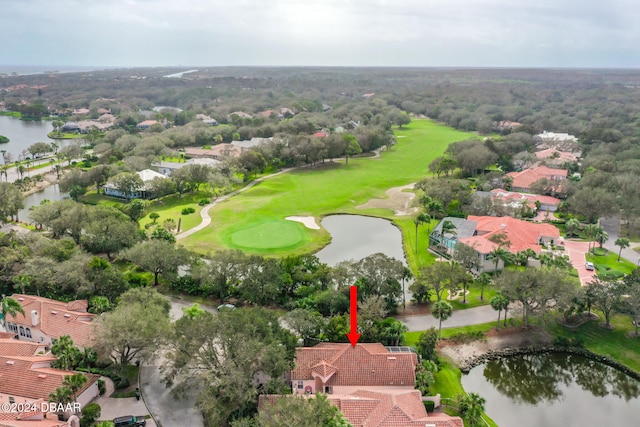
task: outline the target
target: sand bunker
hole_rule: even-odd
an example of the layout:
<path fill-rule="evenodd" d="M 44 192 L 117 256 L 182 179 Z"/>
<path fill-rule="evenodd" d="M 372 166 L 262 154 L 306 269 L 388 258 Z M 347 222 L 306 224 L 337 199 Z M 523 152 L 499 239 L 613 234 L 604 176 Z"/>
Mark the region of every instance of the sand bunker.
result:
<path fill-rule="evenodd" d="M 310 216 L 291 216 L 284 218 L 287 220 L 298 222 L 302 223 L 307 228 L 316 230 L 320 229 L 320 225 L 319 227 L 316 222 L 314 217 Z"/>
<path fill-rule="evenodd" d="M 394 211 L 395 215 L 401 216 L 411 215 L 418 211 L 417 207 L 411 206 L 412 202 L 415 197 L 415 193 L 409 192 L 404 192 L 405 189 L 413 189 L 414 185 L 413 183 L 404 186 L 391 188 L 385 192 L 388 198 L 382 199 L 377 198 L 369 200 L 367 203 L 357 206 L 357 209 L 366 209 L 379 208 L 388 209 Z"/>

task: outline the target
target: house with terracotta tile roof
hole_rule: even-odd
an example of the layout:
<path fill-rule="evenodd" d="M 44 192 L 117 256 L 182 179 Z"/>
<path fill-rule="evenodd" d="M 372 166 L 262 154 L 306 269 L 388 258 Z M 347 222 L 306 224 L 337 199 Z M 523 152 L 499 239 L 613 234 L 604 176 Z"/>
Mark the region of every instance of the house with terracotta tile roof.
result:
<path fill-rule="evenodd" d="M 561 151 L 552 147 L 547 149 L 539 150 L 534 153 L 537 159 L 542 162 L 549 166 L 561 166 L 565 163 L 568 162 L 572 163 L 577 161 L 581 153 L 577 153 L 566 151 Z"/>
<path fill-rule="evenodd" d="M 326 393 L 330 402 L 339 408 L 349 423 L 356 427 L 422 427 L 426 426 L 449 427 L 463 427 L 462 419 L 444 414 L 434 414 L 430 415 L 426 412 L 420 392 L 415 389 L 415 370 L 418 363 L 417 356 L 414 352 L 393 351 L 379 343 L 361 343 L 353 347 L 347 343 L 322 343 L 315 346 L 296 349 L 295 367 L 291 372 L 293 394 L 302 394 L 311 399 L 315 393 Z M 263 405 L 265 401 L 271 401 L 276 396 L 261 396 L 259 406 Z"/>
<path fill-rule="evenodd" d="M 555 212 L 562 202 L 560 199 L 550 196 L 526 193 L 511 192 L 501 189 L 493 189 L 490 193 L 494 201 L 499 201 L 504 205 L 514 209 L 519 207 L 524 204 L 535 212 L 538 208 L 539 204 L 539 210 L 542 211 Z"/>
<path fill-rule="evenodd" d="M 228 158 L 235 158 L 239 157 L 241 153 L 241 149 L 229 143 L 221 143 L 215 145 L 210 148 L 194 147 L 187 147 L 183 150 L 186 156 L 194 158 L 210 158 L 218 160 L 222 160 Z"/>
<path fill-rule="evenodd" d="M 543 223 L 534 223 L 510 217 L 470 216 L 465 220 L 458 218 L 444 218 L 438 225 L 442 231 L 441 224 L 447 220 L 453 221 L 460 233 L 443 236 L 436 226 L 430 237 L 431 245 L 440 247 L 447 255 L 452 256 L 458 243 L 462 243 L 475 249 L 478 255 L 478 264 L 472 271 L 477 274 L 496 270 L 495 260 L 491 253 L 497 249 L 498 245 L 489 239 L 498 234 L 504 234 L 510 245 L 502 247 L 514 254 L 527 249 L 532 249 L 537 255 L 541 252 L 544 246 L 552 244 L 562 244 L 559 231 L 554 225 Z M 496 268 L 500 270 L 504 268 L 504 262 L 500 259 Z"/>
<path fill-rule="evenodd" d="M 419 390 L 378 392 L 366 390 L 359 390 L 348 395 L 329 395 L 330 402 L 339 408 L 349 423 L 356 427 L 423 427 L 427 426 L 444 427 L 463 427 L 462 419 L 444 414 L 428 414 L 423 403 Z"/>
<path fill-rule="evenodd" d="M 348 343 L 321 343 L 313 347 L 296 348 L 295 367 L 291 373 L 292 389 L 294 393 L 309 393 L 324 392 L 330 394 L 347 394 L 363 388 L 370 390 L 401 389 L 411 390 L 415 388 L 415 369 L 418 363 L 417 354 L 410 352 L 396 352 L 392 353 L 380 343 L 362 343 L 353 347 Z"/>
<path fill-rule="evenodd" d="M 59 421 L 56 415 L 54 414 L 39 412 L 20 413 L 16 412 L 0 412 L 0 427 L 67 427 L 70 425 L 68 421 Z M 40 403 L 36 403 L 36 407 L 38 407 Z"/>
<path fill-rule="evenodd" d="M 21 340 L 29 341 L 49 347 L 59 338 L 64 335 L 69 335 L 78 347 L 90 346 L 93 335 L 93 321 L 95 315 L 87 312 L 88 304 L 86 300 L 79 300 L 68 302 L 63 302 L 36 296 L 19 294 L 15 294 L 11 297 L 21 304 L 26 316 L 19 313 L 14 316 L 7 314 L 6 331 L 12 333 Z"/>
<path fill-rule="evenodd" d="M 140 130 L 146 130 L 150 128 L 150 127 L 160 123 L 156 120 L 144 120 L 136 125 L 136 127 Z"/>
<path fill-rule="evenodd" d="M 0 426 L 28 427 L 33 426 L 53 427 L 60 425 L 52 422 L 58 418 L 55 414 L 48 414 L 46 403 L 49 401 L 49 395 L 63 385 L 65 376 L 77 374 L 77 372 L 51 368 L 51 363 L 57 359 L 41 344 L 18 341 L 11 339 L 0 339 L 0 403 L 28 404 L 32 407 L 41 410 L 30 413 L 28 417 L 20 417 L 8 416 L 4 411 L 0 415 Z M 75 403 L 79 403 L 81 407 L 91 402 L 99 393 L 97 380 L 100 376 L 82 373 L 88 379 L 85 384 L 77 393 Z"/>
<path fill-rule="evenodd" d="M 540 166 L 528 169 L 518 172 L 511 172 L 505 175 L 512 179 L 511 188 L 512 191 L 521 192 L 530 192 L 533 184 L 543 179 L 548 180 L 551 185 L 551 190 L 555 193 L 562 194 L 564 191 L 564 183 L 567 177 L 567 170 L 563 169 L 555 169 L 544 166 Z"/>

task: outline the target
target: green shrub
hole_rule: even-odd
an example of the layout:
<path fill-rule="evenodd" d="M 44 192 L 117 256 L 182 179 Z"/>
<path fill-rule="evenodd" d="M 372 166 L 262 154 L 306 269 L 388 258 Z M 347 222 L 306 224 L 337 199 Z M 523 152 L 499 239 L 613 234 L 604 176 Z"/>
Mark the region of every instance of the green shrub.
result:
<path fill-rule="evenodd" d="M 198 205 L 200 206 L 204 206 L 209 204 L 210 202 L 210 200 L 205 198 L 200 200 L 199 199 Z"/>
<path fill-rule="evenodd" d="M 105 381 L 101 379 L 98 379 L 97 382 L 99 393 L 102 397 L 106 391 L 106 388 Z"/>
<path fill-rule="evenodd" d="M 427 412 L 430 413 L 434 412 L 435 408 L 435 402 L 433 401 L 424 401 L 424 405 Z"/>
<path fill-rule="evenodd" d="M 129 387 L 130 383 L 129 379 L 125 378 L 123 381 L 119 381 L 115 384 L 115 388 L 118 389 L 123 389 Z"/>
<path fill-rule="evenodd" d="M 478 340 L 485 340 L 486 338 L 482 331 L 474 331 L 470 332 L 465 332 L 456 334 L 451 336 L 446 339 L 456 343 L 465 343 Z"/>
<path fill-rule="evenodd" d="M 185 207 L 187 208 L 183 208 L 181 213 L 183 214 L 181 215 L 186 215 L 190 214 L 195 213 L 195 208 L 191 207 Z"/>
<path fill-rule="evenodd" d="M 89 403 L 82 408 L 82 416 L 80 422 L 81 427 L 87 426 L 88 427 L 92 425 L 101 415 L 101 408 L 99 404 L 95 403 Z"/>
<path fill-rule="evenodd" d="M 599 256 L 603 256 L 607 255 L 608 252 L 607 249 L 603 248 L 596 247 L 592 249 L 594 255 Z"/>
<path fill-rule="evenodd" d="M 152 274 L 144 272 L 127 271 L 124 276 L 128 283 L 133 287 L 144 287 L 148 286 L 151 282 L 152 278 Z"/>

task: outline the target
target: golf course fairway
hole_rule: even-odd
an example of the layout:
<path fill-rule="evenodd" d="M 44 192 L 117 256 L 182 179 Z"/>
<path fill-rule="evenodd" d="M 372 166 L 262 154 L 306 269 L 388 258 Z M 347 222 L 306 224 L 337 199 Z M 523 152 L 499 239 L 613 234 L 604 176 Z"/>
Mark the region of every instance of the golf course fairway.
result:
<path fill-rule="evenodd" d="M 394 219 L 393 211 L 381 209 L 355 209 L 372 198 L 384 198 L 386 189 L 419 181 L 429 175 L 428 166 L 433 159 L 443 154 L 449 144 L 474 137 L 472 133 L 462 132 L 426 119 L 416 119 L 401 129 L 395 129 L 397 143 L 390 151 L 382 151 L 379 157 L 352 158 L 347 165 L 342 158 L 329 161 L 312 168 L 306 167 L 266 179 L 253 187 L 217 205 L 209 211 L 212 221 L 208 227 L 184 239 L 180 243 L 190 249 L 203 253 L 224 249 L 240 249 L 246 252 L 264 255 L 281 255 L 309 253 L 318 250 L 330 241 L 330 237 L 324 229 L 318 230 L 309 229 L 300 223 L 284 220 L 288 216 L 314 216 L 318 224 L 322 216 L 337 213 L 363 214 Z M 408 221 L 400 221 L 402 228 Z"/>

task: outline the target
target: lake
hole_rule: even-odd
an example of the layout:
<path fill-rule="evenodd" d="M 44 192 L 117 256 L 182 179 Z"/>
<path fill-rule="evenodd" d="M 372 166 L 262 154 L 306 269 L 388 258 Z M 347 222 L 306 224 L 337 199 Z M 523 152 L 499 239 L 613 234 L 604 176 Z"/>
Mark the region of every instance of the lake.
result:
<path fill-rule="evenodd" d="M 476 392 L 486 399 L 486 413 L 500 426 L 537 427 L 634 426 L 640 413 L 640 382 L 612 368 L 581 356 L 561 353 L 515 356 L 489 362 L 472 369 L 470 373 L 462 376 L 462 385 L 467 392 Z"/>
<path fill-rule="evenodd" d="M 60 191 L 58 184 L 54 184 L 40 191 L 31 194 L 25 197 L 25 208 L 19 211 L 18 216 L 21 221 L 30 222 L 28 215 L 30 207 L 34 206 L 38 206 L 44 200 L 54 201 L 61 200 L 68 197 L 68 193 L 64 193 Z"/>
<path fill-rule="evenodd" d="M 9 138 L 11 142 L 4 144 L 0 144 L 0 150 L 5 150 L 12 155 L 12 161 L 18 160 L 21 153 L 31 145 L 37 142 L 42 142 L 51 143 L 55 141 L 47 137 L 47 134 L 53 130 L 53 128 L 50 121 L 23 121 L 17 118 L 8 116 L 0 116 L 0 134 Z M 60 146 L 64 145 L 64 139 L 57 142 Z"/>
<path fill-rule="evenodd" d="M 387 220 L 357 215 L 332 215 L 325 217 L 320 224 L 332 235 L 331 243 L 315 254 L 321 262 L 334 266 L 343 260 L 359 260 L 375 253 L 382 253 L 390 257 L 400 260 L 406 264 L 402 242 L 402 236 L 400 230 Z"/>

